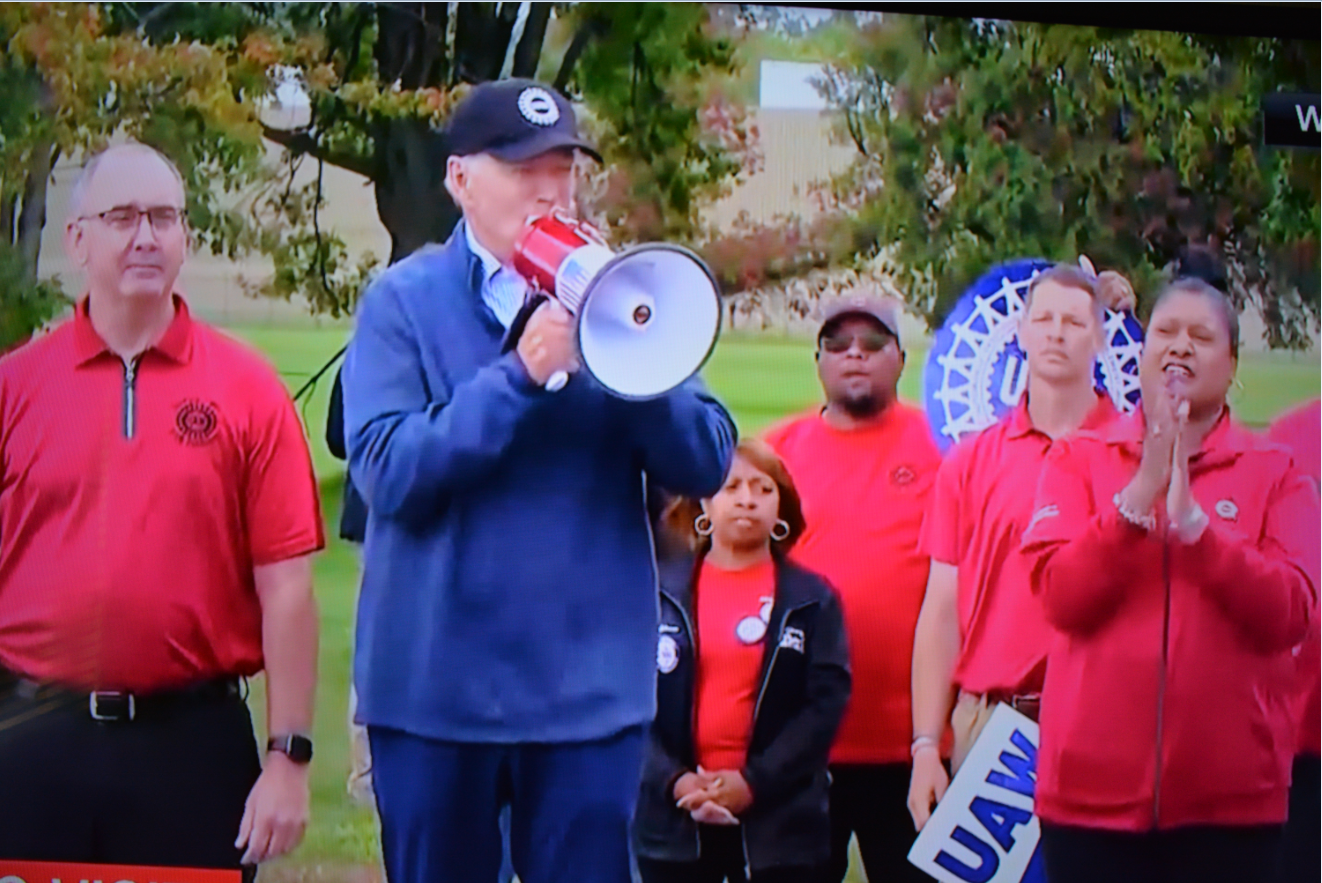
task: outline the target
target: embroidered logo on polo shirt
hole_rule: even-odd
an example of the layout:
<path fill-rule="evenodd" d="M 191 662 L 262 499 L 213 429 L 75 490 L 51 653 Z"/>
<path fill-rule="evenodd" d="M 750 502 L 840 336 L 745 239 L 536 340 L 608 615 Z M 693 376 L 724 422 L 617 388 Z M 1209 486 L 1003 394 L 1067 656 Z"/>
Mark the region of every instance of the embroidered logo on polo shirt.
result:
<path fill-rule="evenodd" d="M 912 483 L 917 477 L 914 469 L 906 465 L 902 465 L 895 468 L 891 474 L 891 483 L 897 487 L 903 487 Z"/>
<path fill-rule="evenodd" d="M 218 416 L 216 407 L 213 403 L 190 399 L 179 406 L 175 416 L 175 432 L 182 443 L 195 446 L 205 444 L 215 437 L 218 426 Z"/>
<path fill-rule="evenodd" d="M 1026 534 L 1032 531 L 1033 527 L 1039 522 L 1045 519 L 1059 516 L 1059 508 L 1054 504 L 1048 504 L 1034 512 L 1027 527 L 1024 532 Z"/>
<path fill-rule="evenodd" d="M 1215 505 L 1215 511 L 1218 516 L 1225 520 L 1233 521 L 1237 519 L 1238 511 L 1237 505 L 1231 500 L 1227 499 L 1221 499 Z"/>

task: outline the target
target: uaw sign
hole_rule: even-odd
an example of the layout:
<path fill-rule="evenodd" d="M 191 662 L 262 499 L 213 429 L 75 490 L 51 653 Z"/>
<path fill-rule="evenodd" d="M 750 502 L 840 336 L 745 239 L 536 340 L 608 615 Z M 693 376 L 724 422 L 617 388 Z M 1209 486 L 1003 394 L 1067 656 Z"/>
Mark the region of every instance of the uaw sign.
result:
<path fill-rule="evenodd" d="M 976 281 L 962 296 L 936 334 L 924 370 L 924 405 L 937 443 L 943 452 L 961 439 L 994 424 L 1018 404 L 1026 388 L 1028 377 L 1026 357 L 1017 340 L 1018 318 L 1023 308 L 1024 296 L 1033 278 L 1053 264 L 1039 259 L 1025 259 L 996 266 Z M 1142 328 L 1132 314 L 1108 310 L 1105 319 L 1106 348 L 1097 360 L 1094 373 L 1096 389 L 1109 395 L 1119 411 L 1130 412 L 1139 401 L 1138 362 L 1142 344 Z"/>
<path fill-rule="evenodd" d="M 71 863 L 58 863 L 0 860 L 0 883 L 242 883 L 242 872 L 235 870 L 216 870 Z"/>
<path fill-rule="evenodd" d="M 909 862 L 941 883 L 1046 883 L 1039 843 L 1040 828 L 1033 809 L 1037 762 L 1038 725 L 1002 703 L 998 706 L 908 854 Z"/>

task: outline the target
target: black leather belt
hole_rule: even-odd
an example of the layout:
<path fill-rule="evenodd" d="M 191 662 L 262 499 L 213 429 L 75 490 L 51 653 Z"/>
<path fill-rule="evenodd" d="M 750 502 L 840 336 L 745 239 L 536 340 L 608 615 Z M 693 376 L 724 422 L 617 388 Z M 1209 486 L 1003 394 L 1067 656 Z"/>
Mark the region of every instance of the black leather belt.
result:
<path fill-rule="evenodd" d="M 241 680 L 237 678 L 216 679 L 181 688 L 143 693 L 124 691 L 81 691 L 57 685 L 43 684 L 21 677 L 6 678 L 0 674 L 0 698 L 15 698 L 35 704 L 49 704 L 54 708 L 77 710 L 100 722 L 125 722 L 158 716 L 183 706 L 230 701 L 244 701 L 246 697 Z"/>
<path fill-rule="evenodd" d="M 1040 694 L 1030 694 L 1020 695 L 998 692 L 991 692 L 986 697 L 989 705 L 998 702 L 1006 704 L 1036 723 L 1039 719 L 1040 705 Z"/>

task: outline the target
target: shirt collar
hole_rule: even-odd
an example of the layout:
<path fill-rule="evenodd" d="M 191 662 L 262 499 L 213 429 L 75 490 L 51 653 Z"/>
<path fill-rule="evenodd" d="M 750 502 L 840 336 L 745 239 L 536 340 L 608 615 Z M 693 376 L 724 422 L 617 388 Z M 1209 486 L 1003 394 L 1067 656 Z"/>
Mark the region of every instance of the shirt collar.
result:
<path fill-rule="evenodd" d="M 1096 393 L 1097 400 L 1094 406 L 1088 413 L 1079 427 L 1079 431 L 1095 430 L 1105 425 L 1116 416 L 1116 411 L 1110 398 L 1107 394 Z M 1040 431 L 1032 423 L 1028 410 L 1028 397 L 1025 393 L 1009 416 L 1008 438 L 1017 439 Z"/>
<path fill-rule="evenodd" d="M 464 232 L 469 249 L 479 260 L 483 269 L 483 283 L 489 282 L 504 265 L 487 249 L 478 242 L 472 230 L 471 225 L 464 223 Z"/>
<path fill-rule="evenodd" d="M 157 351 L 173 361 L 182 364 L 188 361 L 192 322 L 186 303 L 181 295 L 174 293 L 172 299 L 175 309 L 174 317 L 161 339 L 149 349 Z M 90 296 L 85 294 L 75 307 L 74 318 L 75 344 L 77 351 L 78 363 L 82 364 L 110 351 L 109 347 L 96 331 L 90 319 L 89 310 Z"/>

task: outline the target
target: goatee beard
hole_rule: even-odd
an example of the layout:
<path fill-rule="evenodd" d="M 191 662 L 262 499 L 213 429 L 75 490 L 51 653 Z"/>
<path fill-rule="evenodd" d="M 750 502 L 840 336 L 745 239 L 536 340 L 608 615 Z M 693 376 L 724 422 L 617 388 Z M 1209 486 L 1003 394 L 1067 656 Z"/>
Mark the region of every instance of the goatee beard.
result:
<path fill-rule="evenodd" d="M 853 419 L 862 420 L 875 416 L 881 409 L 882 401 L 880 397 L 874 394 L 869 394 L 862 396 L 843 399 L 839 402 L 841 409 Z"/>

